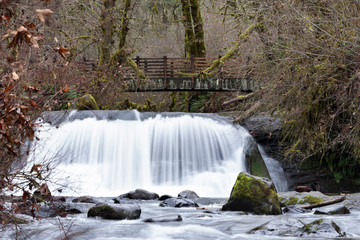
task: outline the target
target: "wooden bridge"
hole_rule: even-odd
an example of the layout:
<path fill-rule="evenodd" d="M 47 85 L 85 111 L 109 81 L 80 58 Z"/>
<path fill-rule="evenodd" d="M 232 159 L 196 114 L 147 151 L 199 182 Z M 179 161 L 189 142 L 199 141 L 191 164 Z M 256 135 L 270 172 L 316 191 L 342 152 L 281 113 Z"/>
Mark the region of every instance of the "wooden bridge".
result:
<path fill-rule="evenodd" d="M 137 57 L 133 60 L 143 72 L 147 78 L 143 79 L 139 78 L 134 70 L 129 66 L 124 66 L 120 68 L 120 72 L 123 77 L 124 84 L 126 87 L 126 91 L 212 91 L 237 91 L 250 92 L 259 88 L 259 84 L 252 80 L 249 72 L 242 68 L 243 64 L 239 60 L 233 59 L 227 61 L 210 75 L 205 78 L 200 74 L 211 65 L 216 58 L 169 58 L 165 56 L 162 58 L 143 58 Z"/>

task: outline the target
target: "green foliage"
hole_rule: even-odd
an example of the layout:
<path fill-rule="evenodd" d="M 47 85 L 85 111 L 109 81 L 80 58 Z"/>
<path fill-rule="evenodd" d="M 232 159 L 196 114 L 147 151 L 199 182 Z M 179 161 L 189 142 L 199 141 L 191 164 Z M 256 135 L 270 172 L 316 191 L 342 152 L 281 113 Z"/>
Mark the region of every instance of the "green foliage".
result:
<path fill-rule="evenodd" d="M 52 105 L 52 110 L 57 111 L 70 109 L 74 108 L 76 100 L 81 96 L 78 93 L 76 88 L 75 87 L 71 87 L 68 91 L 59 96 L 59 97 Z"/>
<path fill-rule="evenodd" d="M 181 92 L 171 94 L 172 102 L 170 107 L 171 111 L 193 112 L 204 113 L 209 113 L 218 112 L 221 110 L 221 106 L 226 97 L 224 94 L 211 92 L 207 93 L 182 92 Z"/>

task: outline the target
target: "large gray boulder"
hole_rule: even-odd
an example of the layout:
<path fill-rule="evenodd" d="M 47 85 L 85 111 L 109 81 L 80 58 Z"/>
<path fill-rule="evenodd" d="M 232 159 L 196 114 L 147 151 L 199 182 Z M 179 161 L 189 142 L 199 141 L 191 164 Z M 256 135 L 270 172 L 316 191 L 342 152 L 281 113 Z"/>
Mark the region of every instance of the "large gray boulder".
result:
<path fill-rule="evenodd" d="M 143 189 L 136 189 L 135 191 L 131 191 L 127 193 L 121 195 L 117 198 L 123 199 L 124 198 L 132 199 L 145 200 L 155 200 L 159 198 L 159 195 L 155 193 L 147 191 Z"/>
<path fill-rule="evenodd" d="M 199 198 L 199 196 L 193 191 L 189 190 L 185 190 L 181 192 L 178 195 L 179 198 L 185 198 L 193 200 Z"/>
<path fill-rule="evenodd" d="M 136 204 L 123 204 L 117 205 L 101 203 L 97 203 L 94 207 L 90 208 L 87 214 L 88 217 L 99 217 L 105 219 L 112 219 L 117 220 L 128 219 L 130 220 L 139 218 L 141 214 L 141 210 L 139 206 Z"/>
<path fill-rule="evenodd" d="M 159 206 L 164 207 L 173 207 L 177 208 L 188 207 L 199 207 L 199 205 L 195 202 L 189 199 L 183 198 L 170 198 L 161 202 Z"/>
<path fill-rule="evenodd" d="M 282 213 L 281 210 L 279 200 L 274 185 L 270 179 L 253 176 L 245 172 L 241 172 L 238 176 L 235 183 L 228 201 L 222 208 L 223 211 L 245 211 L 252 212 L 256 214 L 276 215 Z"/>

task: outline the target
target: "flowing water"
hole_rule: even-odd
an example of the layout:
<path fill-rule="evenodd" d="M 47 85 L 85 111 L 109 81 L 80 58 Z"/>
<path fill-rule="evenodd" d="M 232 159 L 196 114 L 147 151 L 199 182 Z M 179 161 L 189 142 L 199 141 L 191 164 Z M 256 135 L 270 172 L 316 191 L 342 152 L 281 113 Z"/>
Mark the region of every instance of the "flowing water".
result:
<path fill-rule="evenodd" d="M 240 171 L 246 171 L 244 153 L 248 147 L 250 135 L 246 130 L 239 126 L 235 126 L 225 119 L 213 114 L 149 113 L 140 113 L 136 111 L 91 111 L 79 112 L 73 111 L 68 114 L 61 112 L 53 112 L 45 114 L 45 121 L 41 122 L 37 134 L 39 140 L 34 143 L 32 158 L 36 161 L 52 161 L 60 163 L 55 171 L 59 178 L 71 182 L 70 187 L 81 194 L 101 196 L 115 196 L 138 187 L 163 194 L 175 194 L 185 189 L 190 189 L 205 197 L 225 197 L 229 195 L 237 175 Z M 267 157 L 263 154 L 277 187 L 281 191 L 287 190 L 286 181 L 279 165 L 273 166 L 277 161 Z M 70 192 L 64 192 L 69 195 L 75 195 Z"/>
<path fill-rule="evenodd" d="M 40 220 L 32 220 L 29 224 L 0 229 L 0 239 L 54 239 L 87 240 L 152 239 L 292 239 L 360 239 L 360 231 L 357 226 L 360 221 L 360 194 L 354 195 L 349 205 L 352 215 L 314 215 L 312 211 L 306 213 L 292 212 L 276 216 L 265 216 L 248 214 L 243 212 L 223 212 L 219 210 L 226 201 L 238 173 L 245 170 L 245 162 L 244 153 L 251 141 L 249 133 L 241 127 L 232 125 L 227 119 L 214 115 L 206 115 L 171 113 L 161 114 L 130 111 L 93 111 L 67 113 L 51 112 L 44 114 L 44 120 L 39 120 L 38 139 L 29 148 L 32 153 L 28 161 L 32 164 L 42 162 L 56 167 L 53 174 L 59 178 L 57 184 L 51 186 L 52 190 L 61 187 L 65 195 L 83 195 L 102 196 L 95 199 L 101 202 L 113 203 L 112 197 L 137 188 L 142 188 L 162 194 L 175 195 L 182 190 L 192 189 L 202 197 L 212 197 L 196 199 L 201 208 L 181 208 L 159 207 L 160 201 L 135 201 L 141 208 L 141 219 L 117 221 L 87 218 L 86 212 L 94 204 L 80 203 L 72 203 L 69 197 L 66 204 L 73 208 L 81 209 L 82 213 L 61 218 L 57 217 Z M 286 179 L 278 162 L 268 157 L 260 147 L 261 152 L 278 191 L 287 191 Z M 147 223 L 143 219 L 161 216 L 173 218 L 180 214 L 183 221 L 177 222 Z M 321 218 L 321 225 L 315 225 L 316 229 L 307 230 L 310 223 Z M 62 187 L 63 184 L 69 186 L 75 193 Z"/>

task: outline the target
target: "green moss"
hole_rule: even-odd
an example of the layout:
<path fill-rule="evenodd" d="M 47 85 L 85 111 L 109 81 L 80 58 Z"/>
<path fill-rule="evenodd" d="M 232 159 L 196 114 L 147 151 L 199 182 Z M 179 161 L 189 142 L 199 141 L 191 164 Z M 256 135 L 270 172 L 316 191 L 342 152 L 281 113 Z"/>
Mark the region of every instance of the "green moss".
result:
<path fill-rule="evenodd" d="M 302 229 L 304 232 L 308 234 L 315 233 L 319 230 L 319 226 L 322 222 L 323 224 L 323 219 L 319 219 L 317 220 L 316 220 L 310 223 L 303 226 Z"/>
<path fill-rule="evenodd" d="M 303 197 L 304 203 L 315 204 L 323 202 L 323 198 L 322 200 L 321 198 L 310 195 L 305 195 L 307 196 Z"/>
<path fill-rule="evenodd" d="M 300 199 L 295 197 L 291 197 L 283 202 L 287 205 L 296 205 L 298 202 L 299 200 Z"/>
<path fill-rule="evenodd" d="M 141 79 L 145 79 L 147 78 L 143 71 L 139 68 L 135 61 L 134 61 L 129 57 L 127 57 L 127 63 L 135 72 L 137 77 Z"/>
<path fill-rule="evenodd" d="M 240 199 L 252 202 L 254 206 L 254 212 L 260 214 L 277 214 L 281 213 L 281 211 L 277 193 L 272 189 L 271 189 L 264 183 L 260 180 L 246 176 L 243 174 L 239 174 L 233 188 L 229 201 L 234 200 Z M 264 202 L 269 203 L 264 205 Z"/>
<path fill-rule="evenodd" d="M 99 110 L 99 108 L 93 96 L 89 94 L 87 94 L 80 98 L 79 105 L 77 107 L 78 110 Z"/>

